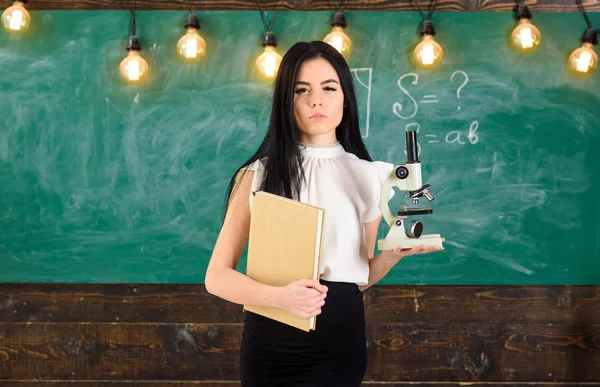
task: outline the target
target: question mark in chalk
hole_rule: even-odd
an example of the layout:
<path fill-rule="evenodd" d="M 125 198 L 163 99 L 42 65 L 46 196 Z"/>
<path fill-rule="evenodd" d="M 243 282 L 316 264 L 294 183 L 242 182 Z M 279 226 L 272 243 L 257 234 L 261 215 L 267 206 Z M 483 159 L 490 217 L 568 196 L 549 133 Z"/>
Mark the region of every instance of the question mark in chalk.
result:
<path fill-rule="evenodd" d="M 460 99 L 460 92 L 463 87 L 468 83 L 469 79 L 468 75 L 463 71 L 461 70 L 456 70 L 451 76 L 450 81 L 452 81 L 454 77 L 457 73 L 463 75 L 465 79 L 463 83 L 461 84 L 457 90 L 456 94 L 458 99 Z M 459 111 L 461 108 L 459 103 L 458 108 Z"/>

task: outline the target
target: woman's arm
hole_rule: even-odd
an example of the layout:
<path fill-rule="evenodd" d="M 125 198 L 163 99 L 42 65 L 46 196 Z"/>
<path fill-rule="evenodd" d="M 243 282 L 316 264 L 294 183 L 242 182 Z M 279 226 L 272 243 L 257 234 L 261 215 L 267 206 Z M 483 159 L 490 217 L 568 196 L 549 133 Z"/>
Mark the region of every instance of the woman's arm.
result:
<path fill-rule="evenodd" d="M 387 275 L 391 268 L 403 258 L 410 255 L 427 253 L 440 250 L 443 248 L 435 247 L 418 246 L 408 249 L 404 249 L 399 245 L 393 250 L 382 251 L 378 256 L 374 256 L 376 238 L 379 226 L 382 216 L 380 216 L 371 222 L 364 224 L 366 236 L 366 241 L 369 254 L 369 271 L 368 284 L 359 287 L 362 292 L 378 282 Z"/>
<path fill-rule="evenodd" d="M 262 284 L 235 270 L 241 255 L 248 240 L 250 225 L 250 213 L 249 198 L 254 172 L 249 170 L 241 178 L 236 185 L 226 213 L 225 219 L 212 254 L 207 270 L 205 280 L 207 292 L 234 303 L 250 305 L 278 307 L 304 317 L 316 315 L 323 303 L 327 289 L 317 281 L 306 280 L 296 281 L 285 287 L 276 287 Z"/>

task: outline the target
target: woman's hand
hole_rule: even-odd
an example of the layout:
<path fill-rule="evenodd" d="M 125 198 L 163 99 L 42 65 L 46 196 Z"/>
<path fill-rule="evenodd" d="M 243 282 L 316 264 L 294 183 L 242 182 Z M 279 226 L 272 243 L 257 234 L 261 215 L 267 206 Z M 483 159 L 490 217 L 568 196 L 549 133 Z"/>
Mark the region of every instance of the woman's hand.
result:
<path fill-rule="evenodd" d="M 419 245 L 411 248 L 403 248 L 402 246 L 398 246 L 392 250 L 385 251 L 387 254 L 387 258 L 395 263 L 399 261 L 403 258 L 412 255 L 423 254 L 438 251 L 444 250 L 444 247 Z"/>
<path fill-rule="evenodd" d="M 293 282 L 282 288 L 282 292 L 278 307 L 300 317 L 307 318 L 315 316 L 321 313 L 321 307 L 325 304 L 325 300 L 327 293 L 327 287 L 319 283 L 319 281 L 303 279 Z"/>
<path fill-rule="evenodd" d="M 393 254 L 398 256 L 401 258 L 411 255 L 422 254 L 438 251 L 444 250 L 444 247 L 419 245 L 415 247 L 406 249 L 401 246 L 397 246 L 394 250 L 392 250 Z"/>

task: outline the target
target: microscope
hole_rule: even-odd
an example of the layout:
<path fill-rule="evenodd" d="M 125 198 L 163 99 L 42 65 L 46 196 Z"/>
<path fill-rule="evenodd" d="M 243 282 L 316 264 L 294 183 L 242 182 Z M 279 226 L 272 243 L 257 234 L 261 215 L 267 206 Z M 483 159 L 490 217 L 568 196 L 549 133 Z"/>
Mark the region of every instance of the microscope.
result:
<path fill-rule="evenodd" d="M 430 202 L 435 199 L 430 191 L 430 184 L 422 185 L 421 165 L 418 159 L 418 149 L 416 131 L 406 131 L 407 162 L 394 168 L 383 183 L 381 192 L 380 207 L 384 219 L 391 228 L 385 238 L 378 240 L 378 247 L 379 251 L 392 250 L 398 246 L 405 248 L 411 248 L 421 245 L 443 247 L 442 243 L 445 239 L 438 234 L 422 235 L 424 226 L 419 220 L 413 220 L 406 226 L 406 218 L 410 216 L 432 214 L 434 210 L 430 207 L 409 207 L 405 204 L 399 209 L 396 217 L 391 214 L 388 203 L 390 190 L 395 187 L 402 191 L 407 191 L 414 205 L 418 204 L 419 198 L 424 197 Z"/>

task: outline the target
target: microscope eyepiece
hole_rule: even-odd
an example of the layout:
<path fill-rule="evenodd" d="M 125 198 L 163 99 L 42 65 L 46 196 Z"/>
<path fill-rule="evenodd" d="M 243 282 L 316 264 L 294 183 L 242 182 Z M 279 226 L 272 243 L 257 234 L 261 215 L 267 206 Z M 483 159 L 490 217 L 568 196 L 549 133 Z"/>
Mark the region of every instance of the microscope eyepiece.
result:
<path fill-rule="evenodd" d="M 417 132 L 413 130 L 409 130 L 411 131 L 406 131 L 406 149 L 408 158 L 407 163 L 419 163 L 418 156 L 418 146 L 416 134 Z"/>

